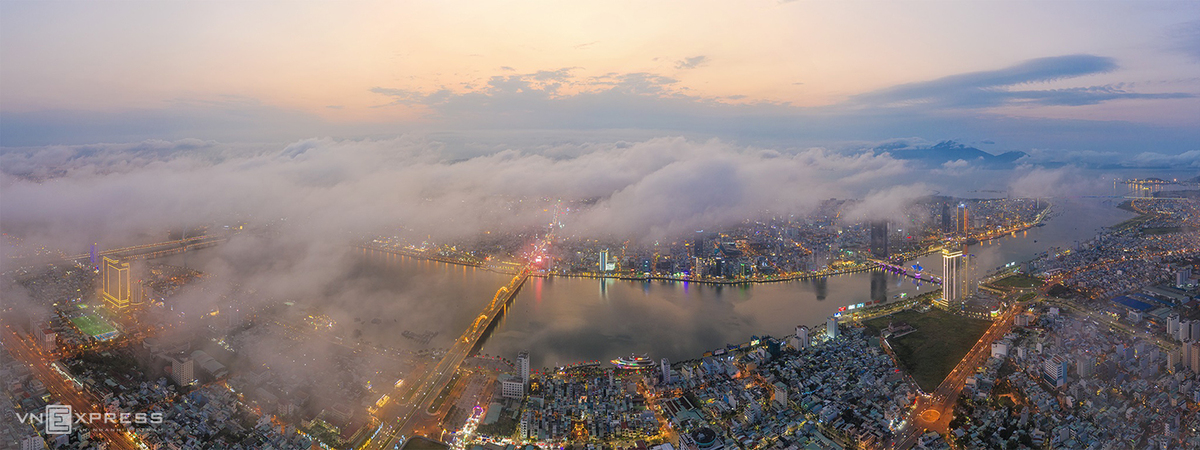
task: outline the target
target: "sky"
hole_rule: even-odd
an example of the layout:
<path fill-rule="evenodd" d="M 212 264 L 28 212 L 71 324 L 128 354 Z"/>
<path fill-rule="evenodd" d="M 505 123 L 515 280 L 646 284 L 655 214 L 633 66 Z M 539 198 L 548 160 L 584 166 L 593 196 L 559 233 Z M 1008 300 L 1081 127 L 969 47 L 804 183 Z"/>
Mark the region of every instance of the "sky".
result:
<path fill-rule="evenodd" d="M 449 135 L 461 141 L 506 144 L 586 138 L 591 140 L 644 139 L 666 136 L 711 137 L 775 147 L 832 147 L 913 137 L 932 142 L 953 139 L 993 151 L 1097 152 L 1135 155 L 1146 151 L 1174 155 L 1200 150 L 1200 8 L 1196 2 L 794 1 L 703 2 L 473 2 L 470 7 L 442 2 L 4 2 L 0 5 L 0 146 L 15 147 L 188 139 L 288 143 L 307 138 L 390 138 L 400 134 Z"/>

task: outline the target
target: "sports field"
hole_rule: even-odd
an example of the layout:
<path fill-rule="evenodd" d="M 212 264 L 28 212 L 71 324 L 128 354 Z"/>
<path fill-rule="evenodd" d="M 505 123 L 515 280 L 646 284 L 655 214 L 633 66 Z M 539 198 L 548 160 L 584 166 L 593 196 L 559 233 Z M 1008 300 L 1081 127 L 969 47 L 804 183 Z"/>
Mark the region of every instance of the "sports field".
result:
<path fill-rule="evenodd" d="M 83 333 L 96 339 L 101 341 L 110 339 L 116 336 L 117 330 L 111 325 L 102 319 L 92 314 L 87 314 L 71 319 L 72 324 Z"/>

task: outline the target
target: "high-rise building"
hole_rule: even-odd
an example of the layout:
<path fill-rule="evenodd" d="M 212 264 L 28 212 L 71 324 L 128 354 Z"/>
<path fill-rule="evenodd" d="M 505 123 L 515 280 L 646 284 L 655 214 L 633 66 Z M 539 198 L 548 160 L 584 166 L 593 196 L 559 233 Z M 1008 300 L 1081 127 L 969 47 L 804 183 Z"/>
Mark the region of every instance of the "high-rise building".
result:
<path fill-rule="evenodd" d="M 130 277 L 129 262 L 107 257 L 103 257 L 102 297 L 106 305 L 114 311 L 121 311 L 129 307 L 131 295 L 130 286 Z"/>
<path fill-rule="evenodd" d="M 944 248 L 942 251 L 943 260 L 942 295 L 936 302 L 943 308 L 948 309 L 956 308 L 961 305 L 964 299 L 963 284 L 964 278 L 965 258 L 961 249 Z"/>
<path fill-rule="evenodd" d="M 873 257 L 879 259 L 885 260 L 889 257 L 888 238 L 888 221 L 876 221 L 871 223 L 870 244 L 870 252 Z"/>
<path fill-rule="evenodd" d="M 1180 353 L 1180 363 L 1183 368 L 1190 368 L 1190 363 L 1192 352 L 1192 348 L 1189 342 L 1184 342 L 1179 349 Z"/>
<path fill-rule="evenodd" d="M 191 358 L 181 355 L 170 358 L 172 365 L 172 371 L 171 375 L 173 380 L 180 386 L 186 386 L 194 383 L 194 362 Z"/>
<path fill-rule="evenodd" d="M 704 258 L 712 256 L 711 252 L 707 251 L 709 247 L 707 241 L 703 238 L 695 238 L 692 243 L 692 256 L 695 258 Z"/>
<path fill-rule="evenodd" d="M 1076 361 L 1076 369 L 1080 378 L 1089 378 L 1095 374 L 1095 359 L 1092 355 L 1084 353 L 1077 356 Z"/>
<path fill-rule="evenodd" d="M 969 212 L 965 203 L 960 203 L 957 208 L 956 213 L 957 211 L 956 223 L 957 231 L 964 234 L 969 232 L 970 228 Z"/>
<path fill-rule="evenodd" d="M 1200 342 L 1194 341 L 1186 345 L 1190 346 L 1191 352 L 1188 365 L 1191 371 L 1195 374 L 1200 373 Z"/>
<path fill-rule="evenodd" d="M 1185 266 L 1180 268 L 1176 272 L 1176 285 L 1181 288 L 1185 286 L 1190 283 L 1191 273 L 1191 266 Z"/>
<path fill-rule="evenodd" d="M 827 321 L 826 328 L 826 334 L 827 338 L 832 339 L 837 339 L 839 335 L 838 321 L 836 317 L 829 317 Z"/>
<path fill-rule="evenodd" d="M 664 383 L 668 384 L 672 382 L 671 371 L 671 366 L 669 362 L 668 358 L 662 358 L 660 362 L 661 368 L 662 379 Z"/>
<path fill-rule="evenodd" d="M 599 259 L 598 264 L 599 272 L 606 272 L 608 265 L 608 250 L 606 249 L 600 251 Z"/>
<path fill-rule="evenodd" d="M 1054 356 L 1044 361 L 1043 374 L 1046 381 L 1057 388 L 1065 385 L 1068 368 L 1068 363 L 1066 359 L 1060 356 Z"/>
<path fill-rule="evenodd" d="M 810 345 L 809 334 L 809 327 L 802 325 L 796 327 L 796 333 L 795 335 L 798 343 L 797 350 L 808 347 Z"/>
<path fill-rule="evenodd" d="M 528 351 L 524 350 L 519 353 L 517 359 L 518 363 L 519 375 L 521 378 L 524 388 L 528 389 L 530 385 L 530 360 Z"/>
<path fill-rule="evenodd" d="M 947 203 L 943 203 L 941 211 L 941 228 L 942 232 L 946 233 L 950 233 L 954 231 L 953 221 L 951 217 L 951 206 Z"/>

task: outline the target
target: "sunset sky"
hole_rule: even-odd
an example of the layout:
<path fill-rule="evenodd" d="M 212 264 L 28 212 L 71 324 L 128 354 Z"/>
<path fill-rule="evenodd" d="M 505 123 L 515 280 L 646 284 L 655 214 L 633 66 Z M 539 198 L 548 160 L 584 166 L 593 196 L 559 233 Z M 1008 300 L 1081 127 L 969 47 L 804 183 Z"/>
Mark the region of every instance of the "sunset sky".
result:
<path fill-rule="evenodd" d="M 3 2 L 0 7 L 0 146 L 24 146 L 192 138 L 244 142 L 271 142 L 323 136 L 350 137 L 442 132 L 495 133 L 525 130 L 558 135 L 583 130 L 598 136 L 707 136 L 799 146 L 907 138 L 996 143 L 985 150 L 1148 151 L 1176 154 L 1200 149 L 1200 2 L 940 2 L 747 1 L 731 2 L 470 2 L 471 9 L 458 2 Z"/>

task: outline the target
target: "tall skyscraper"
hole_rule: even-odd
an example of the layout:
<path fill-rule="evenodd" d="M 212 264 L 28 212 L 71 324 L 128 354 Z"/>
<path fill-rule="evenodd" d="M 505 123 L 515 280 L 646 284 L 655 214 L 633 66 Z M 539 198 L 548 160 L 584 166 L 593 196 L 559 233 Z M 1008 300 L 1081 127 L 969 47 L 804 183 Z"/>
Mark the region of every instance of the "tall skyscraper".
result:
<path fill-rule="evenodd" d="M 700 237 L 693 240 L 692 245 L 692 256 L 696 258 L 705 258 L 711 256 L 711 252 L 707 251 L 708 249 L 708 244 L 704 238 Z"/>
<path fill-rule="evenodd" d="M 888 221 L 876 221 L 871 223 L 870 246 L 870 251 L 873 257 L 885 260 L 889 257 L 888 238 Z"/>
<path fill-rule="evenodd" d="M 530 381 L 530 367 L 529 352 L 526 350 L 519 352 L 517 359 L 519 372 L 524 388 L 528 390 Z"/>
<path fill-rule="evenodd" d="M 129 263 L 105 256 L 103 260 L 103 284 L 102 297 L 106 305 L 114 311 L 121 311 L 129 307 L 131 295 L 130 286 L 130 276 Z"/>
<path fill-rule="evenodd" d="M 1200 342 L 1193 341 L 1183 343 L 1179 350 L 1180 355 L 1179 366 L 1195 373 L 1200 373 Z"/>
<path fill-rule="evenodd" d="M 950 205 L 947 203 L 943 203 L 941 211 L 941 228 L 942 232 L 946 233 L 950 233 L 954 231 L 953 222 L 951 216 Z"/>
<path fill-rule="evenodd" d="M 836 339 L 839 337 L 839 333 L 838 322 L 836 317 L 829 317 L 827 321 L 826 328 L 826 336 L 830 339 Z"/>
<path fill-rule="evenodd" d="M 672 382 L 671 372 L 671 368 L 668 358 L 662 358 L 660 362 L 661 368 L 662 378 L 663 382 L 668 384 Z"/>
<path fill-rule="evenodd" d="M 600 251 L 599 259 L 598 264 L 599 268 L 599 272 L 606 272 L 608 265 L 608 250 L 606 249 Z"/>
<path fill-rule="evenodd" d="M 965 203 L 960 203 L 957 208 L 957 231 L 964 234 L 968 232 L 970 228 L 969 213 L 968 209 Z"/>
<path fill-rule="evenodd" d="M 948 309 L 956 307 L 963 301 L 964 293 L 962 289 L 963 278 L 965 278 L 964 270 L 964 256 L 961 249 L 955 249 L 946 248 L 942 249 L 943 263 L 942 295 L 938 302 L 941 307 Z"/>

